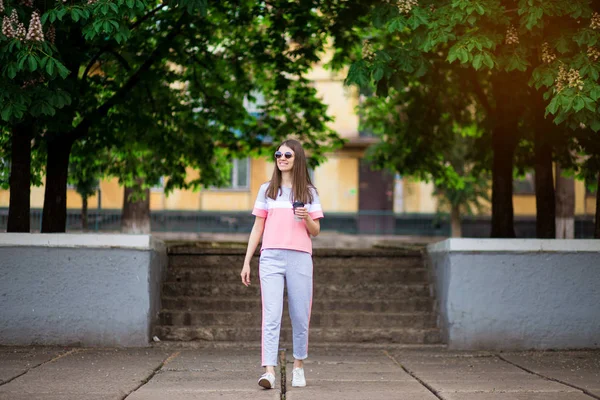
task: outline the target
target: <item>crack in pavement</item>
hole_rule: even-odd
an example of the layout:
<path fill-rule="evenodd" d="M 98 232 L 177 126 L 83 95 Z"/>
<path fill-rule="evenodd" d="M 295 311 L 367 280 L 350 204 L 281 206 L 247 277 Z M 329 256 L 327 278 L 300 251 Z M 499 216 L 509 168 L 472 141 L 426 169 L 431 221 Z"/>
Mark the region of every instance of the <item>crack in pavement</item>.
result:
<path fill-rule="evenodd" d="M 46 364 L 51 363 L 58 360 L 63 357 L 80 352 L 87 351 L 84 349 L 79 348 L 77 349 L 72 349 L 66 352 L 60 354 L 48 360 L 42 362 L 27 369 L 23 372 L 5 381 L 0 381 L 0 387 L 11 382 L 33 370 L 42 366 Z"/>
<path fill-rule="evenodd" d="M 383 353 L 398 366 L 408 374 L 414 379 L 418 381 L 419 383 L 440 400 L 444 400 L 438 392 L 432 387 L 420 378 L 413 372 L 404 366 L 399 362 L 386 350 L 382 350 Z"/>
<path fill-rule="evenodd" d="M 521 366 L 505 358 L 498 354 L 494 355 L 501 360 L 518 368 L 524 371 L 542 378 L 547 380 L 562 384 L 581 391 L 583 393 L 595 399 L 600 400 L 600 397 L 588 391 L 588 390 L 558 379 L 546 376 L 529 369 Z"/>
<path fill-rule="evenodd" d="M 154 369 L 152 371 L 145 379 L 140 382 L 140 384 L 128 393 L 123 396 L 120 400 L 126 400 L 130 395 L 134 393 L 147 383 L 166 365 L 182 353 L 178 351 L 173 353 L 166 358 Z"/>

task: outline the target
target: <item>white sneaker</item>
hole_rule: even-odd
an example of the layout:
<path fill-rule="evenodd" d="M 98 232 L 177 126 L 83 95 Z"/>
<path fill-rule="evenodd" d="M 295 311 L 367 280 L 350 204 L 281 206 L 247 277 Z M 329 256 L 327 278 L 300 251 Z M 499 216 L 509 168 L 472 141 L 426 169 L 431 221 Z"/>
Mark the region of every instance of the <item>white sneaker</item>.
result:
<path fill-rule="evenodd" d="M 275 377 L 273 374 L 269 373 L 264 373 L 260 378 L 258 382 L 258 384 L 262 387 L 266 389 L 273 389 L 275 386 Z"/>
<path fill-rule="evenodd" d="M 292 378 L 292 387 L 304 387 L 306 386 L 306 382 L 303 368 L 295 368 L 293 369 Z"/>

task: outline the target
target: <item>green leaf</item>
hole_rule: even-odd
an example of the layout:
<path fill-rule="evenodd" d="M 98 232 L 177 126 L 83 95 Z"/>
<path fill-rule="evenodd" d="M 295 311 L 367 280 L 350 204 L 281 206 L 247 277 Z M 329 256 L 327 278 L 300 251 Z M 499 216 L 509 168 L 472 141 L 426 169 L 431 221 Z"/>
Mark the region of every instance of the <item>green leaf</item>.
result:
<path fill-rule="evenodd" d="M 62 21 L 62 19 L 67 13 L 68 12 L 67 8 L 63 8 L 56 12 L 58 20 Z"/>
<path fill-rule="evenodd" d="M 590 98 L 586 96 L 583 96 L 583 100 L 585 103 L 585 108 L 590 111 L 593 112 L 597 111 L 596 110 L 595 101 Z"/>
<path fill-rule="evenodd" d="M 2 110 L 1 116 L 4 121 L 9 121 L 12 113 L 12 105 L 13 104 L 9 103 Z"/>
<path fill-rule="evenodd" d="M 54 76 L 55 71 L 54 66 L 55 68 L 54 60 L 55 59 L 51 58 L 47 61 L 46 66 L 46 71 L 50 76 Z"/>
<path fill-rule="evenodd" d="M 590 124 L 591 129 L 595 132 L 596 132 L 600 131 L 600 120 L 598 119 L 594 119 Z"/>
<path fill-rule="evenodd" d="M 130 8 L 134 8 L 135 2 L 135 0 L 126 0 L 126 5 Z"/>
<path fill-rule="evenodd" d="M 574 104 L 573 109 L 577 112 L 581 111 L 585 106 L 585 103 L 582 97 L 581 96 L 577 96 L 574 101 Z"/>
<path fill-rule="evenodd" d="M 54 13 L 54 10 L 50 10 L 50 11 L 44 13 L 41 18 L 41 23 L 44 24 L 46 23 L 50 15 Z"/>
<path fill-rule="evenodd" d="M 454 47 L 450 48 L 447 58 L 447 61 L 451 63 L 455 61 L 458 57 L 458 49 L 456 46 L 452 46 Z"/>
<path fill-rule="evenodd" d="M 469 54 L 467 50 L 463 47 L 464 48 L 460 48 L 457 53 L 458 53 L 458 57 L 461 62 L 461 63 L 465 64 L 464 63 L 468 62 L 469 58 Z"/>
<path fill-rule="evenodd" d="M 78 22 L 80 18 L 81 14 L 80 16 L 79 9 L 77 8 L 73 8 L 71 11 L 71 17 L 74 22 Z"/>
<path fill-rule="evenodd" d="M 111 33 L 113 30 L 114 29 L 112 25 L 109 20 L 105 20 L 103 24 L 103 30 L 107 33 Z"/>
<path fill-rule="evenodd" d="M 384 74 L 384 70 L 381 66 L 377 66 L 374 71 L 373 76 L 374 81 L 378 81 L 382 79 Z"/>
<path fill-rule="evenodd" d="M 554 97 L 548 106 L 546 116 L 548 112 L 554 115 L 557 112 L 559 105 L 558 97 Z"/>
<path fill-rule="evenodd" d="M 482 54 L 478 54 L 474 57 L 473 62 L 473 67 L 476 69 L 474 70 L 478 70 L 482 67 L 483 63 L 483 56 Z"/>
<path fill-rule="evenodd" d="M 18 58 L 17 62 L 17 66 L 18 70 L 24 70 L 24 66 L 26 61 L 27 61 L 28 57 L 26 53 L 21 53 Z"/>
<path fill-rule="evenodd" d="M 10 79 L 14 79 L 17 73 L 17 67 L 15 63 L 10 63 L 7 67 L 7 74 Z"/>
<path fill-rule="evenodd" d="M 594 101 L 597 101 L 600 97 L 600 86 L 596 85 L 595 86 L 590 92 L 591 99 Z"/>
<path fill-rule="evenodd" d="M 494 62 L 490 54 L 489 53 L 485 53 L 484 56 L 484 64 L 490 68 L 490 69 L 494 68 Z"/>
<path fill-rule="evenodd" d="M 60 61 L 56 60 L 55 61 L 56 67 L 60 76 L 64 79 L 68 76 L 70 72 L 69 71 Z"/>
<path fill-rule="evenodd" d="M 33 72 L 36 70 L 37 70 L 38 64 L 36 56 L 32 54 L 28 58 L 28 66 L 30 71 Z"/>

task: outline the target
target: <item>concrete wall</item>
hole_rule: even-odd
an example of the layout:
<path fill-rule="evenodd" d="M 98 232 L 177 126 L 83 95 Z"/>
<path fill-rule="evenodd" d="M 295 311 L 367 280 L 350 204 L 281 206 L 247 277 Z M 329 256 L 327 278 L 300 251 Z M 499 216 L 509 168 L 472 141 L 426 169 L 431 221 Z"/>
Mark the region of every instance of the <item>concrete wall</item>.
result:
<path fill-rule="evenodd" d="M 19 234 L 0 234 L 0 345 L 27 345 L 31 344 L 56 345 L 113 346 L 145 346 L 149 344 L 152 326 L 160 309 L 160 291 L 167 264 L 166 248 L 163 243 L 147 235 Z"/>
<path fill-rule="evenodd" d="M 600 240 L 540 240 L 450 239 L 428 246 L 428 260 L 435 284 L 440 328 L 449 347 L 455 349 L 491 349 L 495 350 L 526 349 L 600 348 Z"/>

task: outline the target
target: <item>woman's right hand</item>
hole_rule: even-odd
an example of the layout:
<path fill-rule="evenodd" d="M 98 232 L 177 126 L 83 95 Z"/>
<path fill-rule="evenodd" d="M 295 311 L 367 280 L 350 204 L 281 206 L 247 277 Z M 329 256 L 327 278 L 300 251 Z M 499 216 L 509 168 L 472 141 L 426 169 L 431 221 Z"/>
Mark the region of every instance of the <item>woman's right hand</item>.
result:
<path fill-rule="evenodd" d="M 241 275 L 242 282 L 245 286 L 249 286 L 251 282 L 250 281 L 250 272 L 251 274 L 250 264 L 248 263 L 244 263 L 242 270 L 240 275 Z"/>

